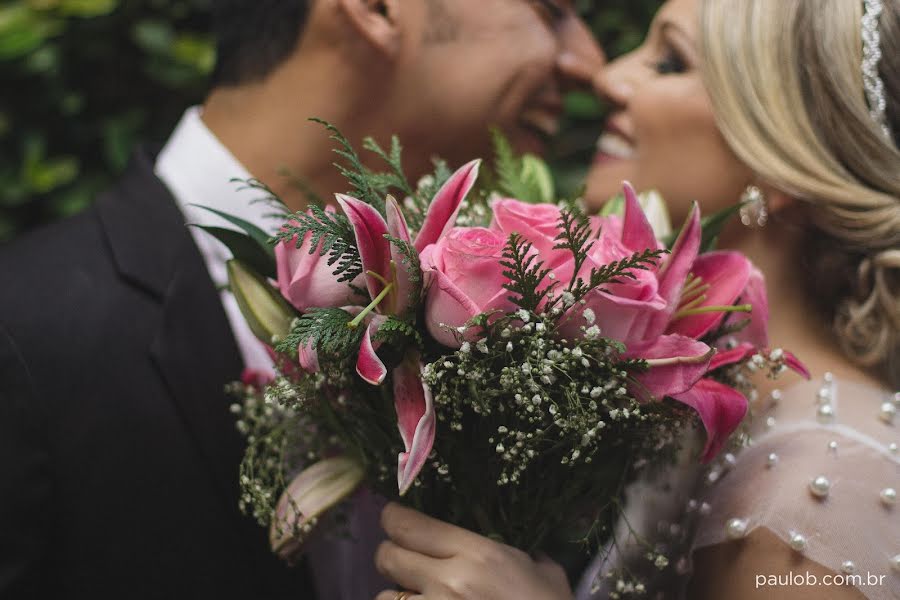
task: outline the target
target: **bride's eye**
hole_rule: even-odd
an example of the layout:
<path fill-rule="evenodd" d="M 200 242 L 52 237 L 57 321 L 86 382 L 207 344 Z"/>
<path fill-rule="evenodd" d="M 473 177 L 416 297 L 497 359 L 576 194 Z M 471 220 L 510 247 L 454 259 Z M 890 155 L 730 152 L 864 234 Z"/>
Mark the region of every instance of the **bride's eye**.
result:
<path fill-rule="evenodd" d="M 674 51 L 670 50 L 663 58 L 653 63 L 653 67 L 660 75 L 674 74 L 678 74 L 686 72 L 687 66 L 684 60 Z"/>

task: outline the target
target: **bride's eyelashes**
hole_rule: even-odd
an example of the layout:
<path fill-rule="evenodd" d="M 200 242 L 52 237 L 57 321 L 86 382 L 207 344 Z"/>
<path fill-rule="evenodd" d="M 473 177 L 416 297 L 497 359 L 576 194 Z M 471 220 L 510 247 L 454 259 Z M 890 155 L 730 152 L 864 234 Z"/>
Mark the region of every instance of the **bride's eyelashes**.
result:
<path fill-rule="evenodd" d="M 655 62 L 653 66 L 657 73 L 662 75 L 683 73 L 687 71 L 687 66 L 684 60 L 679 57 L 676 52 L 670 52 L 661 59 Z"/>
<path fill-rule="evenodd" d="M 660 75 L 681 74 L 686 72 L 690 69 L 688 63 L 675 48 L 669 47 L 664 50 L 663 55 L 658 59 L 650 63 L 648 66 Z"/>

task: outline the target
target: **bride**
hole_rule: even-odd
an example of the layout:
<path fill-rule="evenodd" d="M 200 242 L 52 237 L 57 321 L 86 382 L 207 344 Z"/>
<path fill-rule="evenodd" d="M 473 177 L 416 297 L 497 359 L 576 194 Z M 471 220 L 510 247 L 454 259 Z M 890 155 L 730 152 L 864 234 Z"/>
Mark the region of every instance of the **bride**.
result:
<path fill-rule="evenodd" d="M 661 9 L 643 46 L 611 64 L 597 79 L 597 89 L 615 106 L 589 178 L 588 201 L 599 207 L 627 178 L 642 190 L 659 189 L 678 223 L 696 199 L 707 215 L 743 199 L 742 219 L 724 232 L 719 246 L 740 250 L 752 259 L 765 277 L 772 309 L 769 333 L 773 346 L 784 345 L 805 360 L 814 380 L 777 389 L 774 382 L 759 380 L 759 397 L 752 400 L 753 420 L 733 451 L 699 474 L 690 466 L 669 475 L 668 481 L 644 482 L 630 508 L 631 525 L 673 556 L 668 566 L 647 565 L 639 546 L 620 540 L 614 560 L 598 558 L 576 591 L 578 598 L 635 597 L 635 583 L 618 580 L 618 569 L 654 573 L 643 585 L 643 597 L 733 598 L 900 598 L 900 472 L 898 395 L 890 393 L 900 387 L 900 82 L 900 0 L 669 0 Z M 573 594 L 559 566 L 391 504 L 381 517 L 389 537 L 376 554 L 377 567 L 390 579 L 414 592 L 384 591 L 377 600 L 433 598 L 571 598 Z"/>

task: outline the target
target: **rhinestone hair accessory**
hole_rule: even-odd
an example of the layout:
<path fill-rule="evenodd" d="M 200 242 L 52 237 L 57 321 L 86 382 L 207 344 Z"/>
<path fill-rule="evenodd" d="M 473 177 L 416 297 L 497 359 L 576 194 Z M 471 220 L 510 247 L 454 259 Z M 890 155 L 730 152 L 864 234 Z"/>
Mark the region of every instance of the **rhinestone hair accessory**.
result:
<path fill-rule="evenodd" d="M 862 65 L 863 81 L 871 118 L 882 129 L 887 139 L 892 139 L 887 123 L 887 107 L 885 85 L 879 74 L 879 65 L 882 55 L 879 27 L 880 18 L 884 8 L 882 0 L 864 0 L 864 14 L 862 21 L 863 60 Z"/>

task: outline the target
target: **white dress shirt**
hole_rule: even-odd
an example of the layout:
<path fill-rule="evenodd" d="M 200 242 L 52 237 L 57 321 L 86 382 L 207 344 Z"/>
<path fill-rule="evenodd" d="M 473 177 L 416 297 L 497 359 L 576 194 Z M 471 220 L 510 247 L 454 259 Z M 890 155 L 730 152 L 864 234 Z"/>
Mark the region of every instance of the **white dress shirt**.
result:
<path fill-rule="evenodd" d="M 232 229 L 238 229 L 221 218 L 194 205 L 211 207 L 250 222 L 268 232 L 274 232 L 280 224 L 265 215 L 273 210 L 264 203 L 252 203 L 262 195 L 258 190 L 246 189 L 240 190 L 243 184 L 231 181 L 236 178 L 245 180 L 251 177 L 249 173 L 202 121 L 200 107 L 192 107 L 187 110 L 157 159 L 154 172 L 171 191 L 188 224 L 219 226 Z M 220 288 L 221 300 L 246 368 L 272 372 L 272 362 L 263 345 L 256 338 L 246 323 L 232 294 L 224 287 L 228 282 L 226 263 L 231 257 L 230 251 L 221 243 L 203 230 L 191 227 L 191 232 L 215 285 Z"/>

